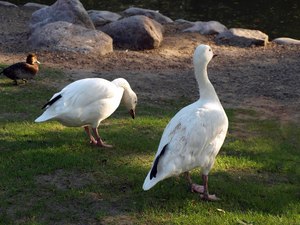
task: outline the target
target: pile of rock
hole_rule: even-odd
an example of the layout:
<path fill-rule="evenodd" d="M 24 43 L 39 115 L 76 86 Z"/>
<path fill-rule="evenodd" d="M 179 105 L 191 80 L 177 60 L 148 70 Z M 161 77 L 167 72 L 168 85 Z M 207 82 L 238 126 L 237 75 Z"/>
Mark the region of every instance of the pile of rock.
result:
<path fill-rule="evenodd" d="M 32 15 L 30 23 L 30 36 L 28 42 L 33 48 L 54 51 L 69 51 L 85 53 L 94 53 L 104 55 L 113 51 L 113 45 L 120 48 L 135 50 L 140 50 L 158 48 L 161 44 L 163 40 L 164 25 L 170 23 L 185 23 L 188 28 L 184 29 L 183 32 L 196 32 L 205 35 L 215 35 L 215 40 L 217 44 L 238 46 L 242 47 L 257 46 L 265 46 L 269 41 L 268 35 L 260 31 L 238 28 L 233 28 L 229 29 L 222 24 L 216 21 L 202 21 L 192 22 L 180 19 L 175 21 L 161 14 L 157 11 L 132 7 L 123 11 L 119 14 L 114 12 L 93 10 L 86 11 L 79 0 L 72 0 L 68 1 L 62 0 L 57 0 L 54 4 L 50 6 L 34 3 L 28 3 L 23 6 L 37 10 Z M 300 44 L 299 40 L 287 38 L 279 38 L 272 41 L 281 44 Z M 8 2 L 0 1 L 0 4 L 8 7 L 18 7 Z"/>
<path fill-rule="evenodd" d="M 50 50 L 55 51 L 69 51 L 85 53 L 89 53 L 93 52 L 103 55 L 113 51 L 112 38 L 103 32 L 96 30 L 94 24 L 86 11 L 80 1 L 69 1 L 59 0 L 51 6 L 44 7 L 34 12 L 29 25 L 31 33 L 28 42 L 33 48 Z"/>
<path fill-rule="evenodd" d="M 29 40 L 29 44 L 35 48 L 41 48 L 49 50 L 76 51 L 87 53 L 95 52 L 103 55 L 113 51 L 113 45 L 122 48 L 138 50 L 158 48 L 163 40 L 163 26 L 154 20 L 164 21 L 168 21 L 164 16 L 156 12 L 149 10 L 145 10 L 145 13 L 153 18 L 153 19 L 143 15 L 138 15 L 141 10 L 135 8 L 124 11 L 124 15 L 128 15 L 128 17 L 119 15 L 119 14 L 106 11 L 101 11 L 91 10 L 87 12 L 79 0 L 66 1 L 59 0 L 52 5 L 44 7 L 34 12 L 30 22 L 30 28 L 31 32 Z"/>

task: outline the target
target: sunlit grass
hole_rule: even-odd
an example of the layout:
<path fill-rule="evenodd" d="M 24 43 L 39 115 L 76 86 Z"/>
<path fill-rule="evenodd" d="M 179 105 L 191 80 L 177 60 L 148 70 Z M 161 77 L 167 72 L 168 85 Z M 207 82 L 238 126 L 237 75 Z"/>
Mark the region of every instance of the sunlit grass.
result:
<path fill-rule="evenodd" d="M 57 90 L 54 85 L 47 85 L 53 78 L 59 82 L 62 75 L 59 71 L 50 70 L 35 81 L 23 86 L 12 86 L 9 79 L 0 78 L 1 104 L 0 111 L 0 224 L 87 224 L 91 223 L 114 224 L 299 224 L 300 218 L 299 186 L 300 182 L 299 162 L 300 130 L 298 124 L 283 124 L 274 120 L 261 120 L 256 112 L 237 109 L 228 109 L 230 128 L 226 141 L 219 154 L 210 175 L 210 192 L 216 194 L 223 200 L 219 202 L 202 202 L 197 195 L 189 192 L 187 184 L 183 176 L 171 178 L 161 182 L 147 192 L 142 191 L 143 181 L 151 166 L 163 130 L 170 119 L 180 108 L 189 103 L 183 100 L 176 103 L 172 102 L 163 106 L 139 103 L 137 118 L 133 121 L 122 106 L 111 118 L 103 122 L 99 128 L 100 135 L 108 143 L 113 145 L 114 149 L 103 149 L 90 146 L 82 128 L 67 128 L 56 122 L 34 123 L 34 119 L 42 113 L 41 107 Z M 195 182 L 200 182 L 200 170 L 196 169 L 192 173 L 192 177 Z"/>

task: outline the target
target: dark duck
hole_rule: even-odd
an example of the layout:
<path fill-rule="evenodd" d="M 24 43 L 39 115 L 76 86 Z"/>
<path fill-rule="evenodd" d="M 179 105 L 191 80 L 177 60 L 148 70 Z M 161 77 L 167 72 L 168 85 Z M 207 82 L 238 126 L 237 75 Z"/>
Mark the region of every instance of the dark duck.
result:
<path fill-rule="evenodd" d="M 26 62 L 22 62 L 16 63 L 2 70 L 0 73 L 1 74 L 3 73 L 5 76 L 13 80 L 16 85 L 18 85 L 17 79 L 18 80 L 23 80 L 26 84 L 27 80 L 34 78 L 38 71 L 39 71 L 39 66 L 37 65 L 41 63 L 37 60 L 37 56 L 36 55 L 31 53 L 31 54 L 28 55 L 26 59 Z"/>

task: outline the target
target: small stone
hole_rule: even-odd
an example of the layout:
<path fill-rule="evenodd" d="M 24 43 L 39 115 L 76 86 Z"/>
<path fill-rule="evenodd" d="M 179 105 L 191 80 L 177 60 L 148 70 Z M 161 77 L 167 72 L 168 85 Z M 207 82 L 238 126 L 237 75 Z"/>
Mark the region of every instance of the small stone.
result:
<path fill-rule="evenodd" d="M 286 37 L 280 37 L 282 38 L 277 38 L 272 41 L 273 42 L 278 44 L 287 45 L 293 44 L 294 45 L 298 45 L 300 44 L 300 40 L 290 38 Z"/>

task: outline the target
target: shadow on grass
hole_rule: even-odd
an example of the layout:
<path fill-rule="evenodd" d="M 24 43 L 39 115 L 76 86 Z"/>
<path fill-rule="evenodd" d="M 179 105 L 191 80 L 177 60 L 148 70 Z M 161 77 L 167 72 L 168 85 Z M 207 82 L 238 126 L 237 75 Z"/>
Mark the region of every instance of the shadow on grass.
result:
<path fill-rule="evenodd" d="M 165 111 L 158 107 L 143 107 L 135 120 L 126 119 L 122 108 L 111 118 L 99 126 L 100 136 L 109 144 L 114 144 L 114 149 L 104 149 L 90 146 L 87 137 L 82 128 L 66 128 L 54 122 L 39 124 L 33 124 L 34 115 L 38 116 L 42 112 L 36 112 L 44 102 L 41 98 L 51 97 L 54 92 L 49 89 L 33 92 L 35 85 L 28 88 L 9 88 L 10 83 L 4 83 L 10 99 L 2 98 L 7 108 L 7 113 L 22 112 L 30 106 L 29 114 L 21 118 L 7 116 L 7 120 L 0 128 L 0 156 L 0 218 L 8 224 L 28 217 L 32 220 L 71 223 L 79 221 L 86 223 L 94 223 L 109 218 L 114 222 L 113 217 L 118 218 L 128 214 L 135 224 L 144 216 L 152 216 L 145 222 L 149 222 L 157 216 L 168 217 L 173 223 L 172 218 L 184 214 L 190 217 L 196 213 L 204 218 L 218 207 L 229 213 L 246 213 L 250 211 L 258 214 L 278 216 L 287 214 L 292 205 L 299 205 L 299 171 L 296 167 L 299 163 L 298 136 L 299 128 L 282 129 L 278 122 L 264 123 L 257 122 L 254 128 L 261 136 L 244 139 L 229 136 L 227 141 L 217 158 L 217 163 L 210 175 L 210 192 L 220 197 L 223 201 L 211 203 L 200 201 L 198 195 L 190 193 L 184 177 L 170 178 L 161 182 L 148 192 L 142 190 L 143 181 L 151 166 L 163 129 L 176 110 L 176 105 Z M 80 181 L 81 175 L 88 174 L 94 178 L 81 187 L 69 185 L 64 189 L 59 189 L 59 180 L 72 184 Z M 218 162 L 224 161 L 225 157 L 233 157 L 235 162 L 229 160 L 226 167 L 219 169 Z M 37 176 L 49 176 L 49 183 L 37 182 Z M 191 174 L 195 182 L 200 183 L 199 171 L 197 170 Z M 228 110 L 230 122 L 234 122 L 234 110 Z M 239 165 L 239 160 L 248 163 L 244 168 Z M 19 104 L 21 96 L 26 96 L 26 99 Z M 158 223 L 165 221 L 157 219 Z"/>
<path fill-rule="evenodd" d="M 104 125 L 101 130 L 108 143 L 114 144 L 116 148 L 108 149 L 90 147 L 83 129 L 77 128 L 68 128 L 60 130 L 49 130 L 49 124 L 37 133 L 27 133 L 9 138 L 1 143 L 1 185 L 6 195 L 15 197 L 6 197 L 2 195 L 1 198 L 9 209 L 19 211 L 22 215 L 21 205 L 31 198 L 31 202 L 28 206 L 29 214 L 36 214 L 41 216 L 45 206 L 49 214 L 43 216 L 49 219 L 53 219 L 57 212 L 68 222 L 73 222 L 81 218 L 94 218 L 94 219 L 127 214 L 137 215 L 152 212 L 159 213 L 199 213 L 208 208 L 221 208 L 227 212 L 246 212 L 250 211 L 262 214 L 281 215 L 293 204 L 298 204 L 298 192 L 296 187 L 300 185 L 291 168 L 295 164 L 290 165 L 286 158 L 294 158 L 297 152 L 292 150 L 286 151 L 289 155 L 280 153 L 285 141 L 278 139 L 279 143 L 263 148 L 258 147 L 268 145 L 262 142 L 244 142 L 242 146 L 237 149 L 229 143 L 224 146 L 223 153 L 219 155 L 218 160 L 227 155 L 257 162 L 259 168 L 234 169 L 232 165 L 227 169 L 221 172 L 212 170 L 210 177 L 210 191 L 223 199 L 221 202 L 209 203 L 200 201 L 198 195 L 189 192 L 184 178 L 170 178 L 161 182 L 148 192 L 141 191 L 142 183 L 151 165 L 163 126 L 161 123 L 159 128 L 153 124 L 146 130 L 147 125 L 143 125 L 145 130 L 140 129 L 141 124 L 127 125 L 132 123 L 126 120 L 119 122 L 112 120 L 113 125 Z M 61 169 L 65 171 L 79 171 L 78 174 L 88 172 L 93 175 L 94 181 L 80 188 L 71 187 L 62 191 L 54 185 L 41 185 L 36 182 L 36 176 L 43 174 L 52 174 Z M 197 172 L 193 172 L 193 179 L 199 183 L 200 179 Z M 16 202 L 16 207 L 7 206 L 9 201 Z M 73 214 L 72 218 L 67 219 L 67 214 Z M 192 211 L 186 211 L 185 207 L 190 207 Z M 76 177 L 72 176 L 74 180 L 69 182 L 76 182 Z M 40 208 L 36 208 L 36 204 L 40 204 Z M 67 179 L 71 179 L 67 174 Z M 193 205 L 189 205 L 192 201 Z"/>

